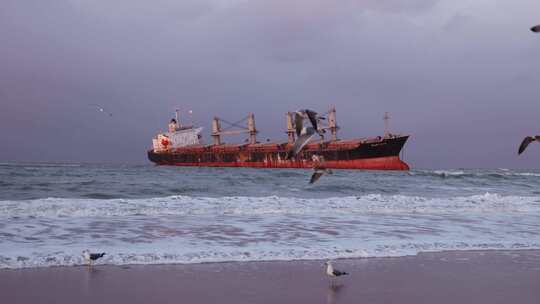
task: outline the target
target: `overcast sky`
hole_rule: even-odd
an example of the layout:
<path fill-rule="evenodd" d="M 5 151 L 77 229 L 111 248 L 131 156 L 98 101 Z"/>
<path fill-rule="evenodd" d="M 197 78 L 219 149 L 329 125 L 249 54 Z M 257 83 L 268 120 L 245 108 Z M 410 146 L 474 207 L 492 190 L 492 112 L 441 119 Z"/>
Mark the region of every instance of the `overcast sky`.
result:
<path fill-rule="evenodd" d="M 233 122 L 254 111 L 260 139 L 286 139 L 284 113 L 303 107 L 323 112 L 331 105 L 336 105 L 341 138 L 375 136 L 384 133 L 383 115 L 386 110 L 392 115 L 391 132 L 412 134 L 405 148 L 405 160 L 416 168 L 483 167 L 506 168 L 540 168 L 540 144 L 531 145 L 524 155 L 517 157 L 517 146 L 525 135 L 540 134 L 540 35 L 527 30 L 540 22 L 540 0 L 440 0 L 277 0 L 267 1 L 233 0 L 0 0 L 0 161 L 33 161 L 146 162 L 146 150 L 150 148 L 152 135 L 165 128 L 176 107 L 194 111 L 193 119 L 209 131 L 211 118 L 216 115 Z M 97 111 L 96 103 L 113 113 L 112 118 Z"/>

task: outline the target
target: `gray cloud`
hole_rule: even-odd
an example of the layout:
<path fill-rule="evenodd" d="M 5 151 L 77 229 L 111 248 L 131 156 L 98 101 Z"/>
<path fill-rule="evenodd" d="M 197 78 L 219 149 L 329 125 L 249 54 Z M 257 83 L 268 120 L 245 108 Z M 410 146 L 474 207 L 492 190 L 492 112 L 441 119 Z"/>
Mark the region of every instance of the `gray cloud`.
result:
<path fill-rule="evenodd" d="M 171 1 L 94 1 L 84 0 L 20 1 L 5 0 L 0 11 L 0 120 L 1 160 L 143 161 L 152 136 L 163 128 L 175 108 L 193 109 L 195 120 L 208 128 L 211 117 L 218 115 L 235 121 L 250 111 L 255 112 L 261 138 L 284 138 L 284 112 L 304 106 L 323 110 L 332 104 L 337 106 L 343 137 L 372 136 L 382 133 L 382 113 L 391 111 L 393 130 L 412 134 L 411 142 L 407 145 L 406 158 L 415 167 L 538 167 L 533 148 L 526 157 L 517 158 L 514 153 L 521 137 L 538 130 L 536 115 L 540 110 L 538 81 L 540 37 L 529 33 L 527 28 L 539 21 L 534 12 L 540 5 L 533 1 L 506 3 L 420 0 L 412 1 L 229 1 L 207 0 Z M 103 104 L 115 114 L 112 118 L 101 115 L 89 105 Z"/>

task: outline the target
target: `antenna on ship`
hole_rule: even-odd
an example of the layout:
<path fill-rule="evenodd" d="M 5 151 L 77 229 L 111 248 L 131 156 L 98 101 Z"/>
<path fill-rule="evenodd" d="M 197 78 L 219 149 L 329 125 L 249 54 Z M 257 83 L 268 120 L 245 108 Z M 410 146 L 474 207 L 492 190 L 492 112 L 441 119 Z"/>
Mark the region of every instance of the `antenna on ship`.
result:
<path fill-rule="evenodd" d="M 390 119 L 389 112 L 385 112 L 384 118 L 383 116 L 385 126 L 384 137 L 388 137 L 389 133 L 389 121 Z"/>
<path fill-rule="evenodd" d="M 175 118 L 179 128 L 180 126 L 181 128 L 180 115 L 180 109 L 176 108 L 178 109 L 175 109 Z"/>

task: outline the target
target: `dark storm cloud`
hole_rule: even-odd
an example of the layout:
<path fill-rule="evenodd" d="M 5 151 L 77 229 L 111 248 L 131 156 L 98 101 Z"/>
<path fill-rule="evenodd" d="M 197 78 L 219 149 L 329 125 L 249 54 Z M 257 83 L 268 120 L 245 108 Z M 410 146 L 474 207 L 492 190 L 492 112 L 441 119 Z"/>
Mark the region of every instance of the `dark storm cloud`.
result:
<path fill-rule="evenodd" d="M 516 146 L 524 135 L 540 130 L 536 117 L 540 110 L 538 81 L 540 37 L 530 33 L 527 28 L 539 22 L 539 4 L 534 1 L 501 2 L 485 1 L 476 2 L 419 0 L 277 1 L 218 0 L 154 1 L 131 0 L 97 1 L 84 0 L 18 1 L 6 0 L 0 11 L 0 139 L 3 143 L 0 160 L 143 161 L 152 136 L 163 128 L 175 108 L 194 109 L 194 119 L 208 129 L 210 120 L 215 114 L 230 120 L 240 119 L 249 111 L 255 112 L 260 138 L 284 138 L 284 112 L 306 106 L 322 110 L 331 105 L 337 105 L 342 137 L 371 136 L 382 133 L 382 113 L 391 112 L 393 130 L 414 135 L 406 148 L 406 159 L 418 167 L 517 167 L 537 166 L 534 148 L 525 157 L 515 158 Z M 96 111 L 94 104 L 101 104 L 114 114 L 112 118 Z"/>

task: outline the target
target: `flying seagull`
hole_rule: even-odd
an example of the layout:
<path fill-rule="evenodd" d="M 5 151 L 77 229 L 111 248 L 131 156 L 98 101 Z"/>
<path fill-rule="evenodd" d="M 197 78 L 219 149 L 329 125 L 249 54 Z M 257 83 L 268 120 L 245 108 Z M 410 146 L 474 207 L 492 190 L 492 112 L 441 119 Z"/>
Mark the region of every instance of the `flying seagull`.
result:
<path fill-rule="evenodd" d="M 333 267 L 330 261 L 326 261 L 328 262 L 325 262 L 326 268 L 326 275 L 330 277 L 333 281 L 334 278 L 340 277 L 345 275 L 349 275 L 349 273 L 335 269 Z"/>
<path fill-rule="evenodd" d="M 300 152 L 313 136 L 314 136 L 315 132 L 314 128 L 310 127 L 304 127 L 301 131 L 299 136 L 294 143 L 293 147 L 292 147 L 291 151 L 289 151 L 288 159 L 290 159 L 294 157 Z"/>
<path fill-rule="evenodd" d="M 318 119 L 325 119 L 325 117 L 320 116 L 319 117 L 317 112 L 307 109 L 302 109 L 304 110 L 299 110 L 295 112 L 295 124 L 296 132 L 297 136 L 300 136 L 303 128 L 303 122 L 305 117 L 307 116 L 312 126 L 317 133 L 319 133 L 318 124 Z"/>
<path fill-rule="evenodd" d="M 109 112 L 105 110 L 102 106 L 98 105 L 94 105 L 98 111 L 111 117 L 113 116 L 112 113 Z"/>
<path fill-rule="evenodd" d="M 316 182 L 322 175 L 327 174 L 332 174 L 333 172 L 329 169 L 324 167 L 324 158 L 322 155 L 320 156 L 316 154 L 315 153 L 312 157 L 313 167 L 314 171 L 312 175 L 309 183 L 312 184 Z"/>
<path fill-rule="evenodd" d="M 540 32 L 540 24 L 532 27 L 531 28 L 530 30 L 533 32 L 538 33 Z"/>
<path fill-rule="evenodd" d="M 89 250 L 85 250 L 81 253 L 83 253 L 83 257 L 89 266 L 91 266 L 93 261 L 95 261 L 101 258 L 106 254 L 105 252 L 101 253 L 90 253 L 90 251 Z"/>
<path fill-rule="evenodd" d="M 534 141 L 539 141 L 540 143 L 540 136 L 538 135 L 536 136 L 529 136 L 525 137 L 519 147 L 518 154 L 522 154 L 529 144 Z"/>
<path fill-rule="evenodd" d="M 290 159 L 296 156 L 308 142 L 316 132 L 317 133 L 322 136 L 320 131 L 318 129 L 318 119 L 326 119 L 323 117 L 319 117 L 317 112 L 307 109 L 302 109 L 295 112 L 294 123 L 296 131 L 297 138 L 292 148 L 287 157 L 289 159 Z M 311 124 L 311 127 L 304 127 L 304 120 L 307 116 Z"/>

